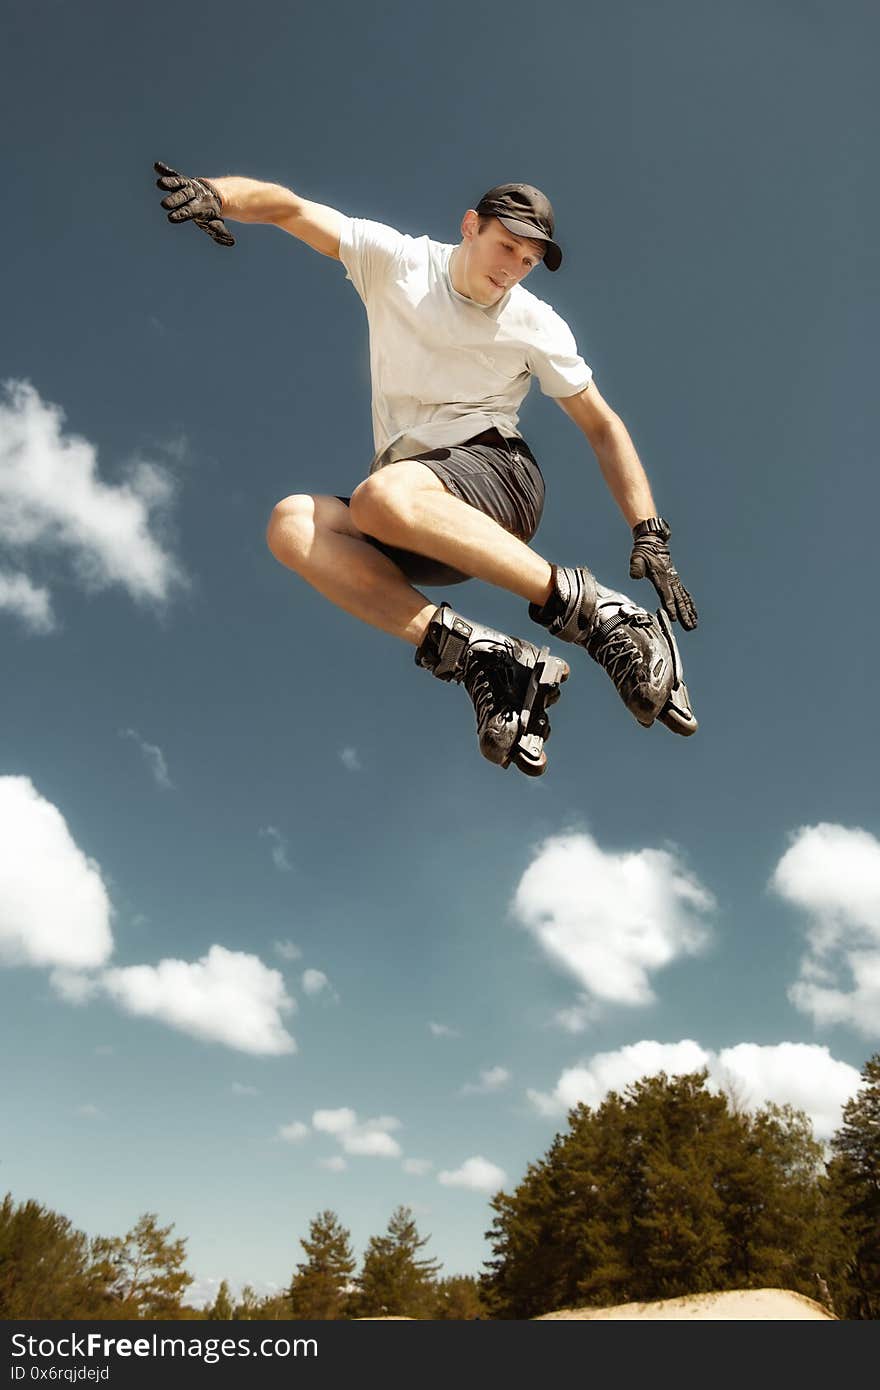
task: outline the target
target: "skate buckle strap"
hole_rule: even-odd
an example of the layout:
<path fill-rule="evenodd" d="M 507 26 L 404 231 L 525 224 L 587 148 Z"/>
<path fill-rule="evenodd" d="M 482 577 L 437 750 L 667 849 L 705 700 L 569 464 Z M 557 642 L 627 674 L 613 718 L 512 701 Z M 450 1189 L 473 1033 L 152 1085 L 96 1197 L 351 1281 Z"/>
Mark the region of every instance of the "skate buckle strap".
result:
<path fill-rule="evenodd" d="M 434 671 L 435 676 L 441 679 L 461 681 L 463 671 L 463 658 L 467 650 L 473 628 L 461 618 L 456 615 L 450 627 L 443 625 L 439 641 L 438 661 Z"/>
<path fill-rule="evenodd" d="M 594 637 L 601 641 L 621 626 L 650 627 L 654 624 L 650 614 L 633 603 L 627 603 L 619 606 L 617 610 L 597 626 L 594 633 Z"/>
<path fill-rule="evenodd" d="M 597 640 L 601 642 L 613 632 L 626 624 L 627 619 L 620 609 L 598 625 L 594 632 L 591 636 L 591 640 Z"/>

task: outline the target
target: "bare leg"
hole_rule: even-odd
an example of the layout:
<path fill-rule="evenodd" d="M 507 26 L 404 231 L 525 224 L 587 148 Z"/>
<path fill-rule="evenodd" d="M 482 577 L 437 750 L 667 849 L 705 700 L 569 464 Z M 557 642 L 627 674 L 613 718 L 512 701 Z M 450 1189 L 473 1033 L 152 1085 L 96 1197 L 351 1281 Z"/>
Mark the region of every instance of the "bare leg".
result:
<path fill-rule="evenodd" d="M 550 732 L 546 708 L 558 698 L 560 685 L 568 675 L 568 665 L 527 642 L 519 643 L 478 625 L 467 628 L 466 658 L 462 652 L 460 634 L 447 652 L 443 642 L 453 628 L 431 623 L 438 607 L 413 588 L 397 565 L 368 542 L 344 503 L 333 497 L 290 496 L 275 506 L 266 537 L 275 557 L 306 579 L 314 588 L 343 610 L 420 648 L 420 663 L 443 679 L 463 681 L 476 711 L 480 750 L 487 759 L 506 767 L 512 762 L 531 776 L 541 775 L 547 765 L 544 742 Z M 509 559 L 485 575 L 509 573 L 514 578 L 514 592 L 542 592 L 524 585 L 516 565 L 517 555 L 549 569 L 525 546 L 515 540 Z M 476 546 L 459 546 L 451 533 L 457 518 L 447 519 L 441 510 L 435 515 L 448 532 L 441 551 L 459 558 L 475 553 Z M 448 495 L 429 469 L 430 489 L 475 516 L 481 515 Z M 489 538 L 512 538 L 491 522 Z M 516 698 L 511 696 L 511 671 L 521 678 Z M 415 549 L 407 532 L 405 549 Z"/>
<path fill-rule="evenodd" d="M 533 603 L 544 604 L 552 591 L 551 567 L 539 554 L 480 511 L 450 494 L 437 476 L 428 467 L 415 461 L 401 461 L 380 469 L 357 488 L 351 499 L 351 519 L 361 531 L 388 544 L 405 548 L 448 564 L 467 574 L 510 591 Z"/>
<path fill-rule="evenodd" d="M 270 550 L 281 563 L 298 573 L 329 600 L 362 621 L 419 646 L 437 606 L 412 587 L 398 566 L 369 543 L 351 519 L 349 508 L 336 497 L 296 495 L 284 499 L 274 508 L 266 535 Z"/>
<path fill-rule="evenodd" d="M 485 514 L 452 496 L 430 468 L 411 459 L 392 464 L 370 476 L 354 492 L 349 509 L 336 498 L 289 497 L 276 506 L 269 525 L 268 544 L 278 559 L 299 573 L 332 602 L 362 620 L 420 647 L 438 608 L 410 585 L 400 568 L 370 545 L 365 536 L 423 555 L 505 589 L 542 608 L 557 589 L 549 563 Z M 697 727 L 681 672 L 680 661 L 668 622 L 634 608 L 626 596 L 599 586 L 588 570 L 563 571 L 571 577 L 572 626 L 553 617 L 552 631 L 584 647 L 612 678 L 622 699 L 640 723 L 649 725 L 658 718 L 675 732 L 690 735 Z M 610 619 L 597 626 L 603 603 Z M 602 638 L 597 647 L 589 644 L 594 631 Z M 576 615 L 585 602 L 586 624 Z M 624 627 L 625 648 L 617 650 Z M 477 708 L 482 747 L 485 738 Z"/>

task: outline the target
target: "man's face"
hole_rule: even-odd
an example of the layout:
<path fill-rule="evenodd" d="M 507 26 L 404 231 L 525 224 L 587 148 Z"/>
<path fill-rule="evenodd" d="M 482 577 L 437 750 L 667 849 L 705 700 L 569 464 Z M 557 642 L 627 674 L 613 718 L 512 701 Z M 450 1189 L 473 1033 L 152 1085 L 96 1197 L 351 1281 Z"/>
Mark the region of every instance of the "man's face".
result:
<path fill-rule="evenodd" d="M 542 259 L 543 247 L 541 241 L 522 238 L 508 231 L 497 218 L 485 219 L 482 224 L 476 212 L 471 209 L 466 213 L 462 223 L 462 245 L 456 268 L 466 296 L 483 305 L 494 305 L 516 284 L 523 280 Z"/>

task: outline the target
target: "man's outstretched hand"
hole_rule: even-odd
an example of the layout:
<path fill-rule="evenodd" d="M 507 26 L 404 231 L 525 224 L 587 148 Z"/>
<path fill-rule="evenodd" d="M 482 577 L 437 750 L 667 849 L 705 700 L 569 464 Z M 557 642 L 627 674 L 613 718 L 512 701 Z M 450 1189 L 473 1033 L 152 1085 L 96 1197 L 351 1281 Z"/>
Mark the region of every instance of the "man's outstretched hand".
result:
<path fill-rule="evenodd" d="M 671 533 L 668 524 L 661 518 L 652 518 L 633 527 L 634 544 L 630 560 L 630 577 L 636 579 L 647 577 L 653 584 L 670 619 L 680 621 L 683 628 L 689 631 L 697 627 L 698 617 L 692 598 L 683 585 L 672 561 L 667 542 Z"/>
<path fill-rule="evenodd" d="M 168 220 L 174 223 L 191 220 L 219 245 L 233 246 L 236 240 L 227 229 L 221 215 L 222 201 L 217 189 L 206 179 L 189 177 L 181 174 L 158 160 L 154 165 L 155 172 L 161 176 L 157 180 L 157 187 L 168 195 L 161 200 L 161 205 L 168 213 Z"/>

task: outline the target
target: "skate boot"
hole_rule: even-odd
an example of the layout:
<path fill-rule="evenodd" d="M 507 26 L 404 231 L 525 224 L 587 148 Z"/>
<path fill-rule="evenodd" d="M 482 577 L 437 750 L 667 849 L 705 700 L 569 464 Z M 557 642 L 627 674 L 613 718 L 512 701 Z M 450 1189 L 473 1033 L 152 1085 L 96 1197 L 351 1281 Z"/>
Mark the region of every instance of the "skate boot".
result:
<path fill-rule="evenodd" d="M 540 776 L 548 764 L 544 745 L 551 731 L 546 709 L 559 698 L 561 683 L 569 676 L 568 664 L 532 643 L 465 620 L 444 603 L 436 612 L 415 657 L 416 664 L 429 670 L 440 679 L 463 684 L 474 705 L 481 754 L 488 760 L 505 768 L 513 762 L 526 775 Z"/>
<path fill-rule="evenodd" d="M 648 727 L 657 719 L 679 735 L 690 735 L 698 728 L 684 681 L 681 661 L 668 616 L 661 608 L 655 616 L 633 603 L 624 595 L 601 586 L 587 568 L 553 567 L 554 591 L 543 608 L 531 603 L 529 616 L 550 630 L 551 635 L 579 644 L 607 671 L 627 707 L 641 725 Z"/>

